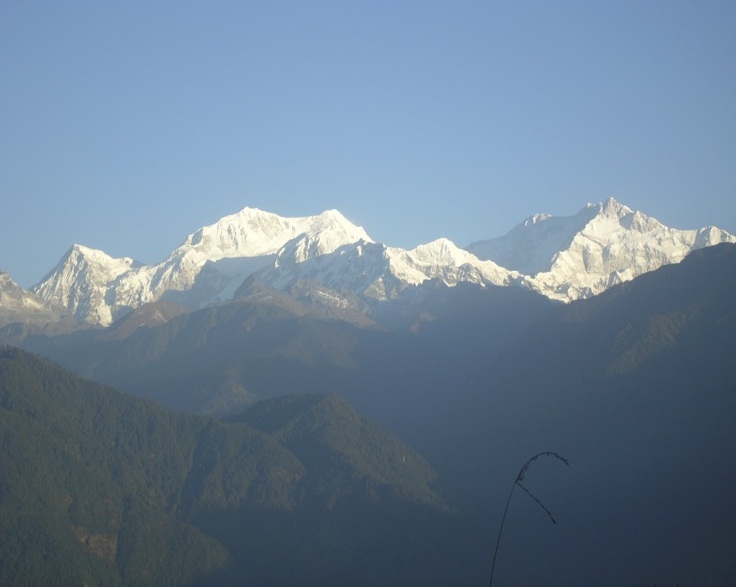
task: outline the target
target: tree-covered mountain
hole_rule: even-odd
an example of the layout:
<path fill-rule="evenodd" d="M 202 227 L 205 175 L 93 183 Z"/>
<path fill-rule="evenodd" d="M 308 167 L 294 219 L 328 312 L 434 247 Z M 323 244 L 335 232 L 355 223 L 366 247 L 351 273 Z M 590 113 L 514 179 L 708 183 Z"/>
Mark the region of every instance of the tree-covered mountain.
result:
<path fill-rule="evenodd" d="M 468 388 L 447 399 L 430 419 L 430 427 L 443 424 L 441 440 L 411 440 L 453 486 L 447 490 L 461 507 L 478 508 L 478 516 L 499 522 L 499 504 L 510 488 L 497 481 L 505 475 L 511 482 L 520 462 L 539 449 L 555 450 L 570 459 L 570 469 L 540 469 L 530 486 L 554 512 L 559 524 L 546 526 L 531 501 L 515 498 L 512 524 L 506 528 L 497 575 L 500 584 L 528 581 L 532 583 L 620 585 L 658 584 L 729 585 L 736 579 L 733 530 L 736 526 L 736 470 L 732 464 L 736 448 L 736 306 L 736 246 L 722 245 L 692 253 L 682 263 L 665 267 L 614 288 L 594 298 L 551 309 L 514 342 L 488 358 L 478 376 L 487 382 L 486 388 Z"/>
<path fill-rule="evenodd" d="M 316 315 L 293 298 L 261 285 L 260 294 L 189 313 L 181 313 L 159 323 L 151 322 L 150 316 L 161 312 L 161 302 L 140 308 L 107 329 L 91 329 L 67 335 L 26 334 L 16 337 L 12 329 L 5 340 L 49 357 L 84 376 L 152 400 L 177 411 L 222 415 L 241 410 L 255 401 L 291 392 L 334 392 L 347 395 L 357 407 L 369 409 L 381 399 L 394 403 L 404 396 L 420 394 L 443 378 L 462 377 L 493 349 L 506 345 L 554 303 L 532 292 L 500 287 L 477 288 L 466 284 L 450 288 L 436 281 L 406 290 L 401 296 L 385 305 L 379 319 L 392 327 L 358 324 L 350 317 L 344 320 Z"/>
<path fill-rule="evenodd" d="M 337 396 L 284 397 L 224 423 L 209 418 L 172 414 L 153 404 L 80 379 L 44 359 L 7 346 L 0 353 L 0 583 L 11 585 L 138 585 L 233 584 L 242 585 L 443 584 L 464 573 L 462 520 L 430 488 L 435 474 L 426 462 L 396 437 L 359 416 Z M 457 554 L 457 564 L 437 564 L 441 554 Z"/>

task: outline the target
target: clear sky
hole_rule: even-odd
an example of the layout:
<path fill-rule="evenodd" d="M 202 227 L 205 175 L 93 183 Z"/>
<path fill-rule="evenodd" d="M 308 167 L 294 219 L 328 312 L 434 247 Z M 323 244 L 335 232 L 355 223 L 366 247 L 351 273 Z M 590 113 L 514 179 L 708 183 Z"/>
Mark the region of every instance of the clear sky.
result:
<path fill-rule="evenodd" d="M 610 196 L 677 229 L 715 225 L 736 234 L 736 1 L 650 1 L 382 1 L 76 1 L 0 1 L 0 267 L 26 288 L 42 279 L 74 242 L 148 263 L 160 262 L 190 233 L 248 205 L 288 216 L 303 216 L 336 207 L 380 242 L 409 248 L 444 235 L 460 245 L 503 234 L 532 213 L 570 214 Z"/>

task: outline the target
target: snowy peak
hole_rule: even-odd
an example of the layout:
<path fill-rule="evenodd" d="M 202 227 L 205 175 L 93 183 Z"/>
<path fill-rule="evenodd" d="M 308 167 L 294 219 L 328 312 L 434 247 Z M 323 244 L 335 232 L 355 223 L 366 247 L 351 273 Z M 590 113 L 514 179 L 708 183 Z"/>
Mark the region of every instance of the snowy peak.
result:
<path fill-rule="evenodd" d="M 442 238 L 409 251 L 363 240 L 342 245 L 325 254 L 308 256 L 303 259 L 295 254 L 295 247 L 303 245 L 308 239 L 297 239 L 286 247 L 272 267 L 258 274 L 260 279 L 274 289 L 290 291 L 300 284 L 309 283 L 332 291 L 343 300 L 357 297 L 364 300 L 383 301 L 393 298 L 405 289 L 435 279 L 451 287 L 462 282 L 469 282 L 484 286 L 488 284 L 507 285 L 519 276 L 508 271 L 489 261 L 481 261 L 471 254 L 461 249 L 447 239 Z"/>
<path fill-rule="evenodd" d="M 695 240 L 692 249 L 695 250 L 719 244 L 725 242 L 736 242 L 736 238 L 723 230 L 712 226 L 708 226 L 695 231 Z"/>
<path fill-rule="evenodd" d="M 51 273 L 33 289 L 37 295 L 72 312 L 78 320 L 106 326 L 144 304 L 164 300 L 192 309 L 230 300 L 247 277 L 254 276 L 275 290 L 320 298 L 326 304 L 358 308 L 397 296 L 405 289 L 432 279 L 450 286 L 461 283 L 528 287 L 550 298 L 565 301 L 587 297 L 668 263 L 680 262 L 691 250 L 724 242 L 736 242 L 736 237 L 714 227 L 686 231 L 667 228 L 659 222 L 610 198 L 600 203 L 587 205 L 569 218 L 535 213 L 502 237 L 474 243 L 463 250 L 444 237 L 408 250 L 375 243 L 366 232 L 335 209 L 307 217 L 286 217 L 247 207 L 193 233 L 159 265 L 138 265 L 128 258 L 116 259 L 100 251 L 74 244 Z"/>
<path fill-rule="evenodd" d="M 404 252 L 405 258 L 415 267 L 419 269 L 430 278 L 440 277 L 447 268 L 457 269 L 467 266 L 481 267 L 485 266 L 506 273 L 510 273 L 491 261 L 482 261 L 469 252 L 458 247 L 451 241 L 445 238 L 441 238 L 429 243 L 417 246 L 414 250 Z"/>
<path fill-rule="evenodd" d="M 329 210 L 319 215 L 299 220 L 304 222 L 304 231 L 284 245 L 279 252 L 276 263 L 278 267 L 286 263 L 301 263 L 316 257 L 332 253 L 343 246 L 355 243 L 369 243 L 373 242 L 364 230 L 347 220 L 342 214 L 335 210 Z"/>
<path fill-rule="evenodd" d="M 601 203 L 593 204 L 589 203 L 587 207 L 597 210 L 599 216 L 622 218 L 634 212 L 631 209 L 620 203 L 613 197 L 610 197 Z"/>
<path fill-rule="evenodd" d="M 345 217 L 342 213 L 335 209 L 331 209 L 323 212 L 318 215 L 306 218 L 311 229 L 315 231 L 324 230 L 339 230 L 360 235 L 363 240 L 371 240 L 362 228 L 354 224 Z"/>
<path fill-rule="evenodd" d="M 55 268 L 35 289 L 37 295 L 66 307 L 81 321 L 106 325 L 143 304 L 166 298 L 193 309 L 212 303 L 229 299 L 247 276 L 271 266 L 278 253 L 280 263 L 287 261 L 294 263 L 330 253 L 347 244 L 372 241 L 363 229 L 352 223 L 336 210 L 330 210 L 316 216 L 287 218 L 253 208 L 245 208 L 239 212 L 225 217 L 194 232 L 161 264 L 141 266 L 128 259 L 115 259 L 102 252 L 75 244 Z"/>
<path fill-rule="evenodd" d="M 171 257 L 181 256 L 194 251 L 212 261 L 224 258 L 252 257 L 276 254 L 286 243 L 303 234 L 316 235 L 321 233 L 340 234 L 345 235 L 343 239 L 352 242 L 360 239 L 371 240 L 364 230 L 348 221 L 344 216 L 335 210 L 326 211 L 316 216 L 288 218 L 253 208 L 246 207 L 238 213 L 224 217 L 213 225 L 203 227 L 187 238 L 183 245 L 173 252 Z"/>
<path fill-rule="evenodd" d="M 411 251 L 414 258 L 424 261 L 433 262 L 451 263 L 457 265 L 467 261 L 469 254 L 465 251 L 456 246 L 453 242 L 446 238 L 440 238 L 428 243 L 420 245 Z"/>
<path fill-rule="evenodd" d="M 519 276 L 491 261 L 478 259 L 475 255 L 458 247 L 451 241 L 445 238 L 441 238 L 427 244 L 421 245 L 410 251 L 404 251 L 400 249 L 390 249 L 392 253 L 392 269 L 396 276 L 412 284 L 418 284 L 429 279 L 436 279 L 448 285 L 453 286 L 461 282 L 469 282 L 481 285 L 491 284 L 496 285 L 506 285 Z"/>
<path fill-rule="evenodd" d="M 66 314 L 59 308 L 55 307 L 35 294 L 20 287 L 7 273 L 0 271 L 0 327 L 14 323 L 22 323 L 32 325 L 42 326 L 48 323 L 60 320 Z"/>
<path fill-rule="evenodd" d="M 583 230 L 587 224 L 599 214 L 601 205 L 589 204 L 574 216 L 568 217 L 556 217 L 549 214 L 536 214 L 523 221 L 502 237 L 472 243 L 465 249 L 483 260 L 492 260 L 502 267 L 527 275 L 533 275 L 549 269 L 553 258 L 559 251 L 564 250 L 569 246 L 576 234 Z"/>
<path fill-rule="evenodd" d="M 102 251 L 84 246 L 79 244 L 74 244 L 62 258 L 60 262 L 52 273 L 63 272 L 78 272 L 85 271 L 108 274 L 118 275 L 137 265 L 133 259 L 127 257 L 121 258 L 114 258 Z"/>
<path fill-rule="evenodd" d="M 469 245 L 468 250 L 485 259 L 493 259 L 502 266 L 516 270 L 529 276 L 531 287 L 551 298 L 568 301 L 595 295 L 616 284 L 627 281 L 667 264 L 679 262 L 692 250 L 724 242 L 736 242 L 735 237 L 719 229 L 679 230 L 666 227 L 656 220 L 617 202 L 613 197 L 601 203 L 589 204 L 574 216 L 557 218 L 549 215 L 537 215 L 520 224 L 503 237 Z"/>
<path fill-rule="evenodd" d="M 275 253 L 286 241 L 295 236 L 300 230 L 292 220 L 253 208 L 245 208 L 239 212 L 222 218 L 214 224 L 201 228 L 187 238 L 184 244 L 171 255 L 175 256 L 193 249 L 213 260 L 227 257 L 256 256 Z"/>
<path fill-rule="evenodd" d="M 113 258 L 102 251 L 75 244 L 69 249 L 55 269 L 33 288 L 33 292 L 45 300 L 65 308 L 77 317 L 84 316 L 92 323 L 108 323 L 113 319 L 104 301 L 109 283 L 138 266 L 131 258 Z"/>

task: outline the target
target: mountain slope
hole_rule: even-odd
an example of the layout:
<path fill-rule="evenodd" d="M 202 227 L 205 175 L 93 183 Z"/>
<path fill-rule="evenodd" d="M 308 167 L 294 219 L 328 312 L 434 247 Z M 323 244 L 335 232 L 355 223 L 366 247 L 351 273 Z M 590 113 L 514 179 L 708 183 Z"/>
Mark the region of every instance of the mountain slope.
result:
<path fill-rule="evenodd" d="M 61 307 L 48 302 L 41 297 L 18 286 L 7 273 L 0 271 L 0 327 L 12 324 L 20 324 L 32 327 L 43 327 L 51 323 L 57 323 L 70 317 L 69 313 Z"/>
<path fill-rule="evenodd" d="M 227 418 L 225 422 L 241 422 L 270 435 L 296 455 L 308 468 L 310 490 L 333 504 L 341 492 L 356 492 L 355 481 L 363 485 L 368 478 L 372 485 L 371 491 L 382 492 L 382 487 L 406 498 L 420 502 L 436 502 L 438 506 L 442 506 L 430 488 L 437 475 L 422 457 L 410 449 L 393 434 L 355 412 L 344 399 L 335 394 L 302 394 L 286 396 L 260 402 L 238 415 Z M 341 477 L 336 477 L 330 460 L 339 461 Z M 324 458 L 325 449 L 334 455 L 329 460 Z M 401 485 L 394 480 L 391 486 L 385 484 L 389 479 L 400 480 Z"/>
<path fill-rule="evenodd" d="M 357 416 L 345 402 L 333 397 L 283 399 L 264 408 L 278 421 L 293 423 L 290 434 L 266 434 L 241 421 L 225 424 L 211 419 L 171 414 L 151 404 L 77 378 L 41 358 L 7 347 L 0 349 L 0 518 L 4 521 L 0 541 L 0 580 L 1 584 L 174 585 L 257 584 L 320 585 L 421 583 L 442 585 L 454 575 L 464 576 L 462 552 L 454 565 L 428 563 L 439 552 L 453 552 L 464 535 L 462 521 L 446 507 L 429 485 L 435 474 L 419 456 L 393 436 Z M 391 552 L 403 549 L 402 561 L 391 561 Z M 421 530 L 421 535 L 408 548 L 403 545 Z"/>
<path fill-rule="evenodd" d="M 484 354 L 508 343 L 553 303 L 532 291 L 490 286 L 479 288 L 469 283 L 450 287 L 436 280 L 403 289 L 398 296 L 372 310 L 380 324 L 367 324 L 356 321 L 351 314 L 344 319 L 316 314 L 314 298 L 307 305 L 251 279 L 246 297 L 193 312 L 180 314 L 163 323 L 141 325 L 137 312 L 150 313 L 146 306 L 107 329 L 92 329 L 66 336 L 31 335 L 20 342 L 27 349 L 43 354 L 87 377 L 148 398 L 179 411 L 222 415 L 241 409 L 256 401 L 290 392 L 350 392 L 350 400 L 362 411 L 369 408 L 371 417 L 387 412 L 377 406 L 402 403 L 426 386 L 440 380 L 451 380 L 457 370 L 470 372 L 474 360 L 484 360 Z"/>
<path fill-rule="evenodd" d="M 506 470 L 511 480 L 523 461 L 538 450 L 555 450 L 570 460 L 570 468 L 537 467 L 527 486 L 554 514 L 559 524 L 544 526 L 532 501 L 514 498 L 513 523 L 505 532 L 499 583 L 602 584 L 697 584 L 730 585 L 736 577 L 736 567 L 730 553 L 735 546 L 731 530 L 736 522 L 736 509 L 730 496 L 736 491 L 736 473 L 728 464 L 736 448 L 736 397 L 733 384 L 736 374 L 736 244 L 723 244 L 695 251 L 679 264 L 665 266 L 592 298 L 554 307 L 514 342 L 487 360 L 476 376 L 487 381 L 485 386 L 457 391 L 440 404 L 426 426 L 444 425 L 442 441 L 411 439 L 446 478 L 459 481 L 445 490 L 462 504 L 502 504 L 509 487 L 498 484 L 498 471 Z M 499 505 L 485 514 L 500 519 Z"/>
<path fill-rule="evenodd" d="M 12 349 L 0 350 L 0 412 L 2 416 L 4 441 L 0 450 L 2 495 L 3 538 L 0 547 L 2 584 L 63 584 L 182 583 L 226 563 L 227 553 L 218 542 L 174 519 L 168 511 L 178 498 L 177 485 L 183 482 L 191 457 L 190 448 L 197 426 L 194 420 L 181 420 L 181 431 L 165 412 L 141 401 L 130 402 L 115 392 L 79 380 L 44 361 Z M 148 567 L 147 558 L 153 555 L 158 559 L 158 567 Z M 156 541 L 171 545 L 171 549 L 152 548 Z M 144 536 L 142 518 L 146 518 L 148 534 Z M 172 443 L 178 437 L 182 444 Z"/>
<path fill-rule="evenodd" d="M 115 259 L 101 251 L 75 244 L 67 252 L 54 270 L 47 275 L 38 285 L 33 288 L 33 292 L 44 299 L 68 309 L 76 317 L 94 323 L 109 324 L 113 318 L 112 308 L 108 302 L 110 283 L 139 266 L 130 258 Z"/>

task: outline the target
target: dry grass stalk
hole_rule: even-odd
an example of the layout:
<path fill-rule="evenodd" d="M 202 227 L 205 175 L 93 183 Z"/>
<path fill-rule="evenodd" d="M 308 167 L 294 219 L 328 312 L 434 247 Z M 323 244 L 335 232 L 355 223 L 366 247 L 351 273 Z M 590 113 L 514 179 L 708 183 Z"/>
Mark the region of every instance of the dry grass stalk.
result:
<path fill-rule="evenodd" d="M 532 462 L 541 457 L 545 456 L 549 456 L 557 459 L 569 466 L 569 460 L 552 451 L 544 451 L 534 455 L 522 466 L 513 484 L 506 503 L 501 522 L 493 557 L 489 587 L 492 587 L 496 560 L 502 532 L 509 506 L 514 490 L 518 486 L 538 504 L 545 512 L 553 523 L 557 523 L 556 522 L 549 509 L 521 483 L 525 478 L 528 470 Z"/>

